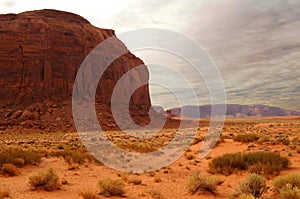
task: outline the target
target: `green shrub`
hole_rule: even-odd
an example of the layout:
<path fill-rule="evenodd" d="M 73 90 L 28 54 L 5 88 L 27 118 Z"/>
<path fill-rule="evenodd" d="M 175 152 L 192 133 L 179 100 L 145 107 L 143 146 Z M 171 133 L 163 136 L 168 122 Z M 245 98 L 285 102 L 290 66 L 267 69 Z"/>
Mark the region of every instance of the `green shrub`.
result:
<path fill-rule="evenodd" d="M 250 194 L 254 196 L 256 198 L 258 198 L 262 196 L 262 194 L 266 192 L 268 188 L 267 189 L 266 181 L 265 177 L 261 176 L 257 174 L 250 174 L 246 181 L 240 185 L 238 192 L 239 195 L 244 194 Z"/>
<path fill-rule="evenodd" d="M 13 164 L 9 163 L 6 163 L 2 165 L 1 170 L 2 173 L 9 176 L 15 176 L 19 174 L 19 171 L 17 167 Z"/>
<path fill-rule="evenodd" d="M 241 142 L 245 143 L 257 141 L 260 137 L 258 135 L 254 134 L 239 134 L 232 139 L 237 142 Z"/>
<path fill-rule="evenodd" d="M 281 176 L 276 177 L 273 181 L 273 184 L 277 191 L 280 191 L 285 185 L 290 184 L 293 188 L 295 187 L 300 189 L 300 176 L 299 174 L 295 174 L 291 173 L 293 174 L 288 174 Z"/>
<path fill-rule="evenodd" d="M 50 168 L 44 172 L 40 172 L 36 174 L 29 177 L 29 185 L 31 186 L 32 190 L 41 189 L 48 191 L 50 191 L 61 188 L 60 187 L 59 178 L 52 168 Z"/>
<path fill-rule="evenodd" d="M 283 199 L 300 199 L 300 189 L 296 187 L 294 187 L 290 184 L 289 183 L 285 185 L 280 191 L 280 198 Z"/>
<path fill-rule="evenodd" d="M 187 181 L 187 187 L 188 191 L 192 194 L 196 193 L 198 190 L 202 191 L 206 191 L 216 194 L 217 190 L 216 191 L 217 185 L 221 183 L 220 179 L 219 181 L 215 176 L 210 176 L 208 177 L 203 175 L 199 172 L 197 172 L 190 175 Z"/>
<path fill-rule="evenodd" d="M 252 169 L 249 171 L 256 173 L 260 173 L 266 175 L 277 173 L 284 169 L 288 167 L 289 163 L 288 159 L 279 155 L 280 154 L 269 152 L 253 152 L 251 153 L 232 153 L 223 155 L 215 158 L 210 162 L 209 167 L 209 171 L 212 173 L 217 173 L 227 175 L 233 174 L 232 173 L 237 170 L 243 170 Z"/>
<path fill-rule="evenodd" d="M 106 196 L 121 196 L 125 193 L 124 191 L 124 187 L 125 185 L 121 180 L 117 179 L 104 178 L 104 179 L 99 180 L 98 184 L 101 190 L 100 189 L 100 194 Z"/>

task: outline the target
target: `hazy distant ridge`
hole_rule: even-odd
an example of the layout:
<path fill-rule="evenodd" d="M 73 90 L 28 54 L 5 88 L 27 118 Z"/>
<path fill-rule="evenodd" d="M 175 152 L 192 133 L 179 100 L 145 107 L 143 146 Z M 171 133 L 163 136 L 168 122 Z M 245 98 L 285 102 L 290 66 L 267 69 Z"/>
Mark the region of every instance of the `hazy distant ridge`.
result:
<path fill-rule="evenodd" d="M 262 105 L 245 105 L 231 104 L 227 104 L 226 107 L 226 116 L 229 117 L 251 117 L 255 116 L 257 117 L 278 116 L 300 116 L 300 111 L 298 110 L 287 110 L 277 107 Z M 184 108 L 185 113 L 184 117 L 194 118 L 198 118 L 196 110 L 199 109 L 200 113 L 200 118 L 205 118 L 210 117 L 211 113 L 212 105 L 194 106 L 190 105 L 186 106 L 174 108 L 172 108 L 166 111 L 169 113 L 177 116 L 181 116 L 181 113 Z M 222 107 L 220 106 L 222 105 L 213 105 L 214 107 L 215 106 L 217 110 Z"/>

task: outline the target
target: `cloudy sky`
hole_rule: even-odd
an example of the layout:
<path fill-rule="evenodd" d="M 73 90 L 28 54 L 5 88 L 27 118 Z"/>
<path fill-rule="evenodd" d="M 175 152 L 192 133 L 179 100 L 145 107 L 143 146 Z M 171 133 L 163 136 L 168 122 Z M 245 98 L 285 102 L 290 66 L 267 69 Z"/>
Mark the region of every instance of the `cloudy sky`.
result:
<path fill-rule="evenodd" d="M 115 29 L 117 34 L 140 28 L 160 28 L 172 30 L 185 35 L 201 45 L 208 53 L 218 68 L 223 79 L 226 91 L 227 103 L 252 104 L 262 104 L 278 106 L 289 109 L 300 109 L 300 0 L 294 0 L 174 0 L 170 1 L 152 0 L 94 0 L 74 0 L 70 1 L 52 0 L 0 0 L 0 13 L 16 13 L 31 10 L 49 8 L 73 12 L 84 17 L 97 27 Z M 197 95 L 199 104 L 207 104 L 211 102 L 204 78 L 195 78 L 189 64 L 182 59 L 169 53 L 152 50 L 143 50 L 134 52 L 148 64 L 152 82 L 162 79 L 170 83 L 179 90 L 181 95 L 186 98 L 184 104 L 193 103 L 188 99 L 192 98 L 187 92 L 190 86 Z M 175 97 L 166 86 L 152 84 L 151 89 L 151 97 L 153 104 L 159 104 L 167 108 L 179 105 Z M 186 85 L 179 77 L 185 78 L 190 84 Z M 175 73 L 169 71 L 176 68 Z"/>

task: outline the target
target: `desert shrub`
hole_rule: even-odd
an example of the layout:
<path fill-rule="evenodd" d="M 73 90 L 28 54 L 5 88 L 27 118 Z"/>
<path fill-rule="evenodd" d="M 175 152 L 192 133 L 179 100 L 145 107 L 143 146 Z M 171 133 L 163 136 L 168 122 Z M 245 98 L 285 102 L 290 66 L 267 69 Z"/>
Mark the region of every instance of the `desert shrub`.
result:
<path fill-rule="evenodd" d="M 290 184 L 289 183 L 285 185 L 280 191 L 280 198 L 283 199 L 300 199 L 300 189 L 298 187 L 294 187 Z"/>
<path fill-rule="evenodd" d="M 9 163 L 6 163 L 2 165 L 1 170 L 2 173 L 9 176 L 15 176 L 19 174 L 19 171 L 17 167 L 13 164 Z"/>
<path fill-rule="evenodd" d="M 265 176 L 272 174 L 279 174 L 279 173 L 282 169 L 282 165 L 272 165 L 272 166 L 268 163 L 263 163 L 259 162 L 253 165 L 249 166 L 249 168 L 248 168 L 250 173 L 254 173 L 262 175 L 267 175 Z"/>
<path fill-rule="evenodd" d="M 64 185 L 65 185 L 69 184 L 68 180 L 64 178 L 61 180 L 61 184 Z"/>
<path fill-rule="evenodd" d="M 105 178 L 100 180 L 99 179 L 98 186 L 99 186 L 101 190 L 100 189 L 100 194 L 106 196 L 122 196 L 125 192 L 124 193 L 124 188 L 125 184 L 119 179 L 115 179 Z"/>
<path fill-rule="evenodd" d="M 285 135 L 284 136 L 282 135 L 277 137 L 276 138 L 276 142 L 279 142 L 285 145 L 289 145 L 290 143 L 290 142 L 289 138 Z"/>
<path fill-rule="evenodd" d="M 282 139 L 281 142 L 281 143 L 285 145 L 289 145 L 290 143 L 290 141 L 287 137 L 286 139 Z"/>
<path fill-rule="evenodd" d="M 52 152 L 51 154 L 52 156 L 63 157 L 66 162 L 70 164 L 80 164 L 85 162 L 86 161 L 90 161 L 90 162 L 95 160 L 93 156 L 90 154 L 86 152 L 77 151 L 65 150 L 64 151 L 60 151 Z"/>
<path fill-rule="evenodd" d="M 240 186 L 238 190 L 238 193 L 239 195 L 244 194 L 250 194 L 254 196 L 256 198 L 258 198 L 262 196 L 262 194 L 266 192 L 268 188 L 267 189 L 266 181 L 265 177 L 261 176 L 257 174 L 250 174 L 246 181 L 244 183 L 240 184 Z"/>
<path fill-rule="evenodd" d="M 300 189 L 300 176 L 299 174 L 295 174 L 291 173 L 293 174 L 288 174 L 281 176 L 276 177 L 273 181 L 273 184 L 277 191 L 280 191 L 285 185 L 290 184 L 293 188 L 296 187 Z"/>
<path fill-rule="evenodd" d="M 241 199 L 255 199 L 255 197 L 253 195 L 249 194 L 241 194 L 241 196 L 240 194 L 238 198 Z"/>
<path fill-rule="evenodd" d="M 10 149 L 4 153 L 0 153 L 0 165 L 7 163 L 9 163 L 13 164 L 18 167 L 21 167 L 26 164 L 35 164 L 39 163 L 42 157 L 42 154 L 38 153 L 38 152 L 22 150 L 23 149 Z"/>
<path fill-rule="evenodd" d="M 187 188 L 190 193 L 193 194 L 200 190 L 201 191 L 206 191 L 216 194 L 217 190 L 216 191 L 217 185 L 221 182 L 214 176 L 205 176 L 200 173 L 201 172 L 197 172 L 190 175 L 187 181 Z"/>
<path fill-rule="evenodd" d="M 154 176 L 154 182 L 157 183 L 161 182 L 162 181 L 160 177 L 161 176 L 156 175 L 158 176 Z"/>
<path fill-rule="evenodd" d="M 159 191 L 152 189 L 150 190 L 147 191 L 147 192 L 152 198 L 157 199 L 161 199 L 164 197 L 162 195 Z"/>
<path fill-rule="evenodd" d="M 42 189 L 48 191 L 52 191 L 60 188 L 59 178 L 52 168 L 49 169 L 43 172 L 40 172 L 36 174 L 29 177 L 29 184 L 33 190 L 38 189 Z"/>
<path fill-rule="evenodd" d="M 142 180 L 136 176 L 131 176 L 128 180 L 128 182 L 133 184 L 136 185 L 140 185 L 142 182 Z"/>
<path fill-rule="evenodd" d="M 25 160 L 22 158 L 16 158 L 13 160 L 13 164 L 18 167 L 21 167 L 25 165 Z"/>
<path fill-rule="evenodd" d="M 209 165 L 209 171 L 212 173 L 218 173 L 226 175 L 232 174 L 235 170 L 246 170 L 251 168 L 251 172 L 258 173 L 262 173 L 266 175 L 272 174 L 274 173 L 278 173 L 282 170 L 288 167 L 289 163 L 288 159 L 279 155 L 280 154 L 269 152 L 254 152 L 250 153 L 231 153 L 220 156 L 213 159 L 212 160 Z"/>
<path fill-rule="evenodd" d="M 265 142 L 270 142 L 271 140 L 271 138 L 267 136 L 263 136 L 261 137 L 256 141 L 261 144 Z"/>
<path fill-rule="evenodd" d="M 260 137 L 258 135 L 254 134 L 239 134 L 237 135 L 232 139 L 237 142 L 241 142 L 245 143 L 257 141 Z"/>
<path fill-rule="evenodd" d="M 96 194 L 95 191 L 94 191 L 90 189 L 82 189 L 84 190 L 80 191 L 78 195 L 85 199 L 94 199 L 96 198 Z"/>
<path fill-rule="evenodd" d="M 0 188 L 0 199 L 2 199 L 10 197 L 10 192 L 8 188 Z"/>
<path fill-rule="evenodd" d="M 198 143 L 203 141 L 204 139 L 204 137 L 202 136 L 198 137 L 194 137 L 194 138 L 191 145 L 195 145 L 198 144 Z"/>
<path fill-rule="evenodd" d="M 191 160 L 195 158 L 195 156 L 193 155 L 187 155 L 186 158 L 187 160 Z"/>

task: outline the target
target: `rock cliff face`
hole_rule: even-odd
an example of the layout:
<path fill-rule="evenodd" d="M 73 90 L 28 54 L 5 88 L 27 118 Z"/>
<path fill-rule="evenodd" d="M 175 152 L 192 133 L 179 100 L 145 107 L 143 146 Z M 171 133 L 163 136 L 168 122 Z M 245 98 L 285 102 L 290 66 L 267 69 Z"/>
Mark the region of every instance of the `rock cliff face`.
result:
<path fill-rule="evenodd" d="M 96 28 L 85 19 L 75 14 L 53 10 L 40 10 L 14 14 L 10 14 L 0 15 L 0 104 L 2 107 L 0 114 L 3 130 L 8 126 L 20 125 L 27 118 L 35 117 L 41 119 L 49 109 L 69 109 L 63 112 L 67 115 L 71 115 L 71 107 L 67 108 L 70 104 L 75 77 L 80 66 L 91 50 L 104 40 L 115 35 L 113 30 Z M 141 60 L 129 52 L 128 52 L 113 62 L 105 72 L 99 83 L 96 96 L 99 107 L 104 107 L 103 110 L 109 109 L 112 91 L 116 83 L 123 74 L 137 66 L 144 64 Z M 151 105 L 149 94 L 148 85 L 144 85 L 137 90 L 131 98 L 130 105 L 135 108 L 130 112 L 134 115 L 146 115 Z M 135 71 L 131 81 L 142 82 L 143 78 L 149 79 L 148 71 L 145 65 L 143 70 Z M 103 53 L 103 60 L 114 54 L 114 49 L 126 49 L 125 45 L 118 40 L 112 44 L 111 53 Z M 130 82 L 121 89 L 126 93 L 126 88 L 130 87 Z M 29 112 L 21 119 L 22 115 L 27 111 L 26 107 L 30 107 Z M 56 118 L 58 123 L 64 119 Z M 23 112 L 16 113 L 20 108 Z M 36 102 L 38 106 L 33 105 Z"/>

